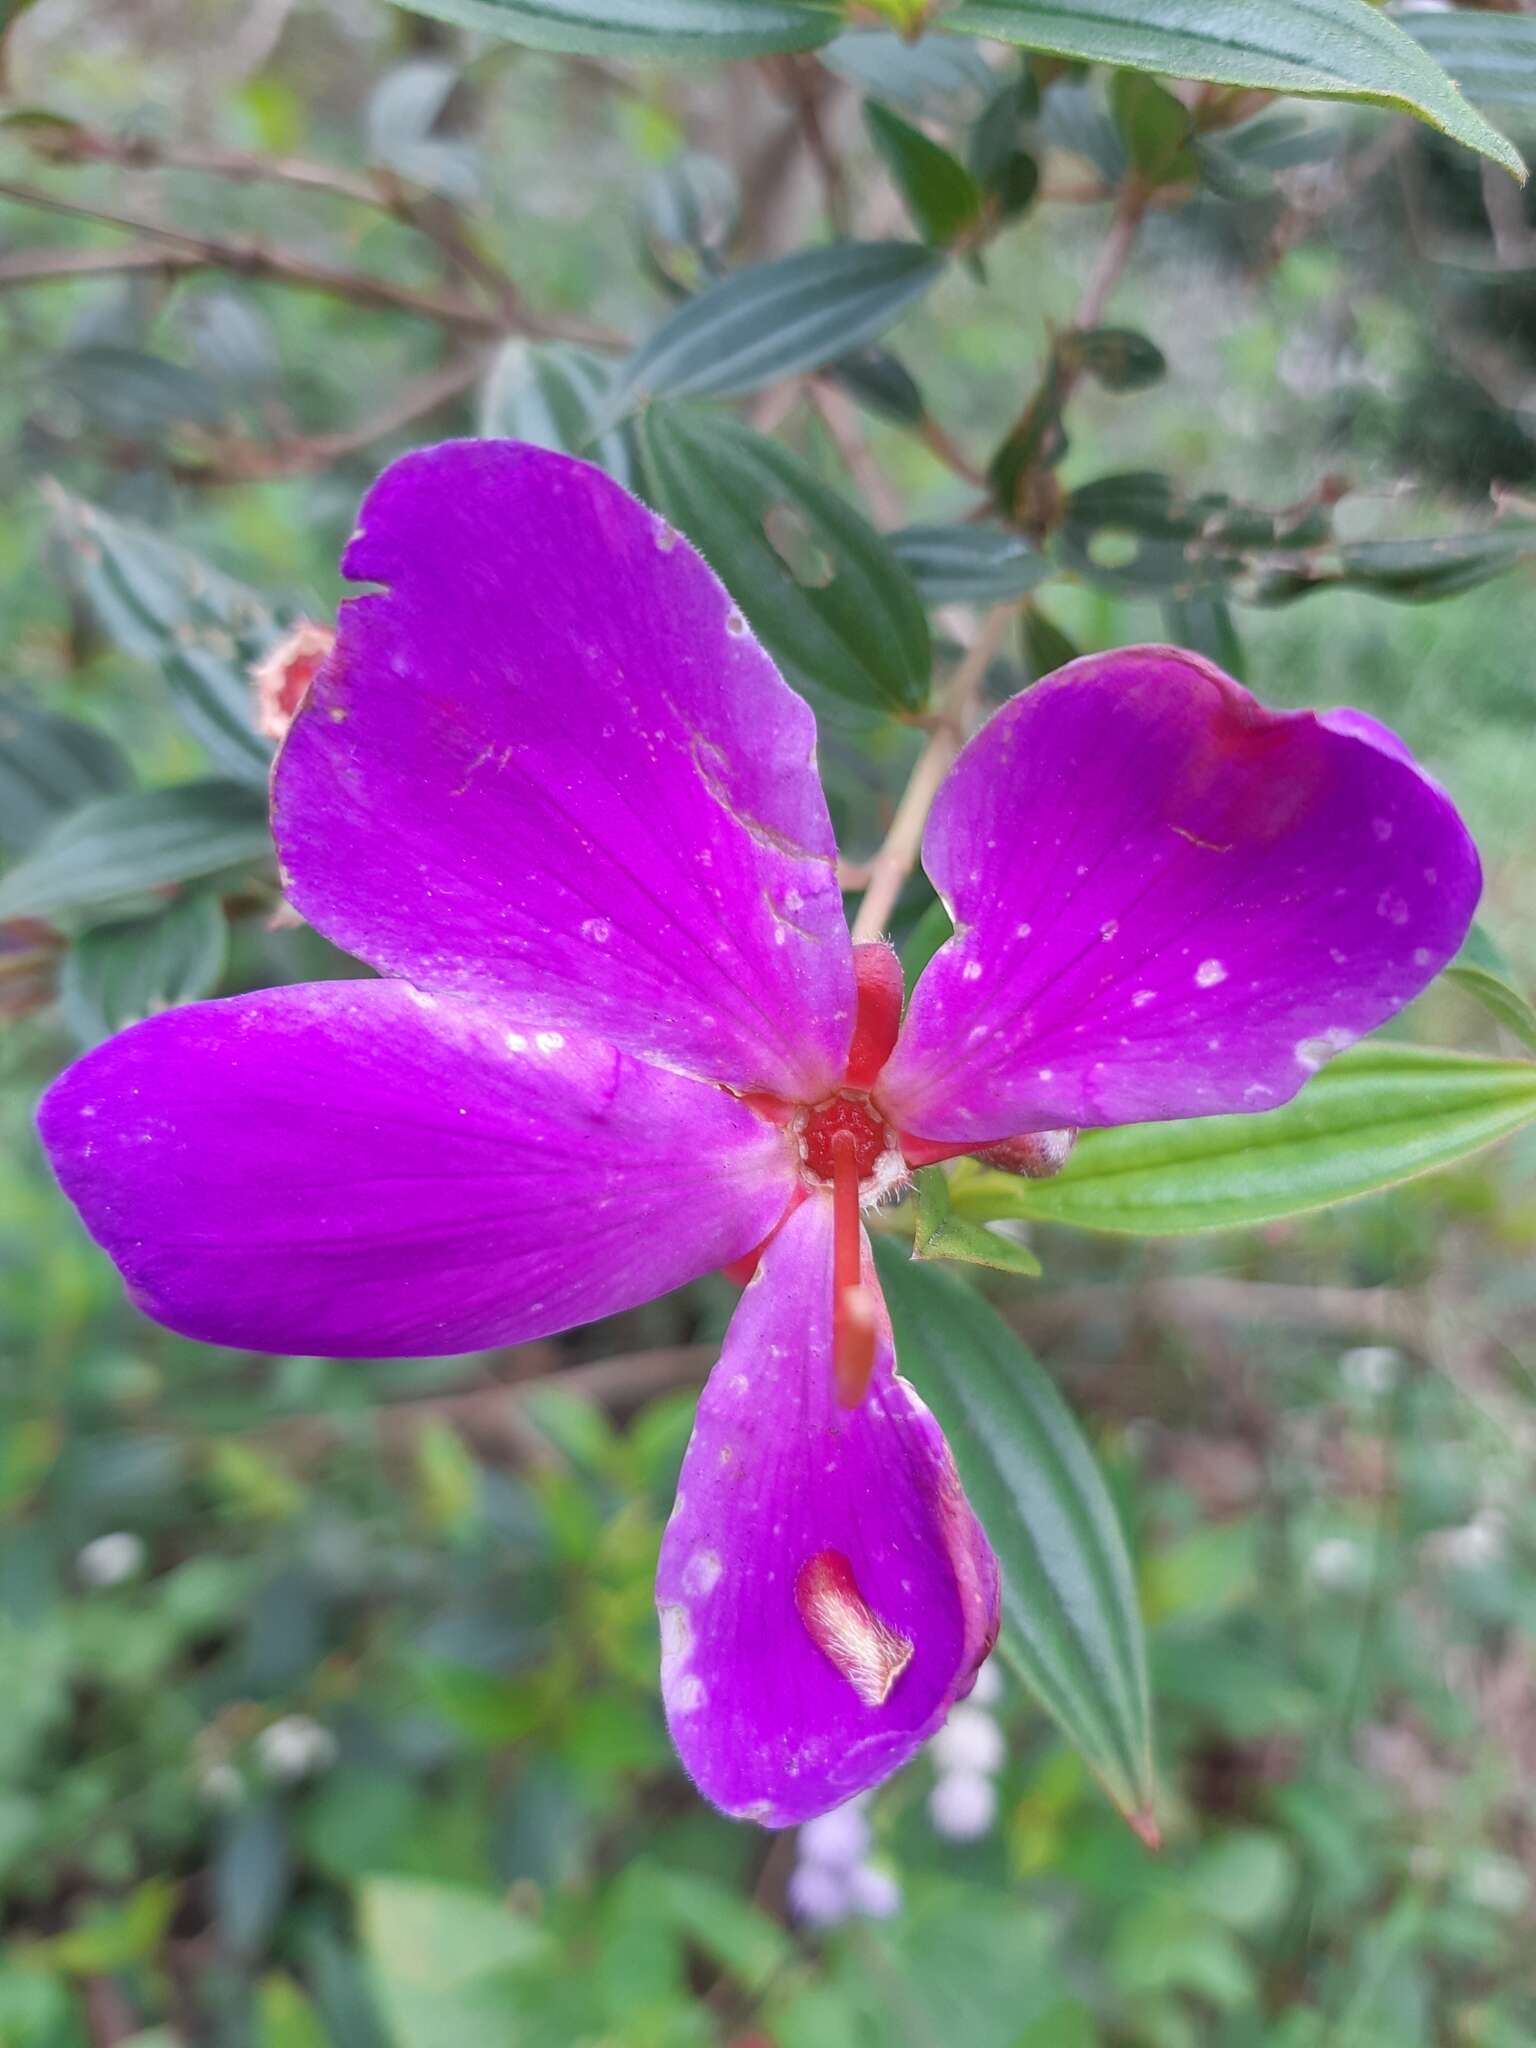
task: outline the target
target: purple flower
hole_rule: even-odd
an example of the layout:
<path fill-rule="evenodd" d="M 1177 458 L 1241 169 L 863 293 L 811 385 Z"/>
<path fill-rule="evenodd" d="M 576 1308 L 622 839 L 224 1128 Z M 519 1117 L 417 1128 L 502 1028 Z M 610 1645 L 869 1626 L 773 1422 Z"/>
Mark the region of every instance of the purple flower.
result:
<path fill-rule="evenodd" d="M 900 1014 L 901 973 L 889 948 L 850 945 L 808 706 L 787 688 L 700 556 L 598 470 L 530 447 L 475 441 L 422 451 L 392 466 L 370 494 L 343 569 L 379 589 L 352 601 L 276 766 L 273 821 L 287 891 L 307 919 L 386 978 L 277 989 L 159 1015 L 86 1056 L 49 1091 L 40 1122 L 58 1174 L 146 1312 L 191 1337 L 269 1350 L 354 1355 L 455 1352 L 531 1339 L 606 1315 L 761 1251 L 702 1399 L 658 1569 L 664 1703 L 681 1758 L 704 1793 L 731 1814 L 786 1826 L 838 1805 L 907 1760 L 969 1688 L 998 1628 L 997 1568 L 934 1420 L 899 1374 L 859 1212 L 932 1158 L 1010 1142 L 1026 1166 L 1039 1132 L 1278 1106 L 1326 1059 L 1414 997 L 1459 945 L 1480 887 L 1476 854 L 1450 802 L 1390 733 L 1355 712 L 1272 713 L 1202 659 L 1160 646 L 1079 661 L 1004 707 L 965 749 L 935 804 L 924 860 L 957 925 Z"/>

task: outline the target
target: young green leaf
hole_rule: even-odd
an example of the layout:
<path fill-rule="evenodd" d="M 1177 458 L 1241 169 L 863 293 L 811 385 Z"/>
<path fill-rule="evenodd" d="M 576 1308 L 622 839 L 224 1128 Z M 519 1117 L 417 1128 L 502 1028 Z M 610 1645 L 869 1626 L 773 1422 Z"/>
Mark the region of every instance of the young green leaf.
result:
<path fill-rule="evenodd" d="M 923 132 L 873 100 L 865 106 L 865 122 L 872 139 L 924 240 L 940 248 L 953 244 L 980 219 L 983 201 L 982 188 L 965 165 Z"/>
<path fill-rule="evenodd" d="M 66 956 L 60 973 L 60 997 L 66 1022 L 83 1044 L 93 1045 L 147 1015 L 210 995 L 222 975 L 228 951 L 228 927 L 216 894 L 186 893 L 150 916 L 93 926 L 79 935 Z"/>
<path fill-rule="evenodd" d="M 1029 1277 L 1038 1277 L 1042 1270 L 1039 1260 L 1026 1246 L 989 1229 L 955 1211 L 950 1200 L 948 1179 L 941 1167 L 931 1167 L 916 1174 L 917 1204 L 913 1257 L 920 1260 L 948 1260 L 981 1265 Z"/>
<path fill-rule="evenodd" d="M 1151 1720 L 1144 1642 L 1124 1536 L 1093 1456 L 1053 1384 L 998 1313 L 955 1277 L 908 1261 L 892 1243 L 880 1241 L 876 1254 L 901 1366 L 943 1426 L 968 1496 L 998 1555 L 1002 1576 L 1003 1622 L 997 1651 L 1030 1687 L 1139 1831 L 1155 1840 Z"/>
<path fill-rule="evenodd" d="M 653 405 L 642 420 L 641 437 L 654 503 L 700 548 L 742 607 L 753 629 L 793 678 L 867 707 L 896 711 L 919 710 L 928 696 L 931 657 L 927 621 L 916 591 L 887 546 L 851 505 L 786 448 L 719 414 Z"/>
<path fill-rule="evenodd" d="M 1111 83 L 1111 109 L 1131 165 L 1145 186 L 1153 188 L 1194 179 L 1198 167 L 1192 147 L 1193 123 L 1189 112 L 1175 96 L 1154 79 L 1137 70 L 1118 70 Z"/>
<path fill-rule="evenodd" d="M 1291 1103 L 1255 1116 L 1225 1116 L 1088 1131 L 1060 1175 L 1034 1182 L 964 1165 L 955 1170 L 950 1192 L 956 1210 L 978 1220 L 1023 1216 L 1125 1235 L 1181 1235 L 1262 1224 L 1357 1197 L 1454 1163 L 1536 1119 L 1536 1065 L 1381 1042 L 1347 1052 L 1314 1077 Z"/>
<path fill-rule="evenodd" d="M 688 301 L 647 338 L 619 370 L 608 406 L 609 421 L 651 397 L 739 396 L 769 382 L 830 364 L 876 340 L 938 278 L 944 259 L 921 245 L 901 242 L 841 243 L 804 251 L 737 272 Z"/>
<path fill-rule="evenodd" d="M 0 881 L 0 916 L 46 916 L 111 904 L 135 895 L 268 859 L 272 851 L 265 796 L 238 782 L 212 779 L 98 798 L 67 814 Z"/>
<path fill-rule="evenodd" d="M 1197 5 L 1161 0 L 1092 0 L 1092 5 L 1066 5 L 1060 0 L 963 0 L 945 19 L 945 26 L 1066 57 L 1179 77 L 1306 96 L 1367 101 L 1409 112 L 1523 177 L 1525 167 L 1515 147 L 1468 104 L 1448 75 L 1397 22 L 1363 0 L 1203 0 Z"/>

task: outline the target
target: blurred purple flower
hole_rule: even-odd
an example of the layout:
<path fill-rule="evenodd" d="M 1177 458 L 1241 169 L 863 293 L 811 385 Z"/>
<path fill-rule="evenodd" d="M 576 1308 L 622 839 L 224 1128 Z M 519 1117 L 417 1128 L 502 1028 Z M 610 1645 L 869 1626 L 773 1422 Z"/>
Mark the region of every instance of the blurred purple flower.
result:
<path fill-rule="evenodd" d="M 1272 713 L 1201 658 L 1158 646 L 1079 661 L 1004 707 L 963 751 L 931 814 L 923 858 L 957 929 L 923 974 L 902 1023 L 900 970 L 889 948 L 849 943 L 809 709 L 783 682 L 708 567 L 666 524 L 593 467 L 516 444 L 465 442 L 396 463 L 370 493 L 343 569 L 379 590 L 350 601 L 275 769 L 274 824 L 285 887 L 300 913 L 387 978 L 278 989 L 156 1016 L 85 1057 L 49 1091 L 40 1124 L 58 1174 L 147 1313 L 193 1337 L 257 1349 L 357 1356 L 465 1351 L 529 1340 L 627 1308 L 715 1268 L 761 1254 L 704 1393 L 658 1569 L 664 1703 L 680 1754 L 702 1791 L 731 1814 L 784 1826 L 827 1811 L 906 1761 L 967 1691 L 997 1632 L 997 1568 L 934 1420 L 899 1374 L 859 1212 L 930 1160 L 1075 1127 L 1268 1108 L 1421 990 L 1461 942 L 1480 886 L 1476 854 L 1450 802 L 1390 733 L 1355 712 Z"/>

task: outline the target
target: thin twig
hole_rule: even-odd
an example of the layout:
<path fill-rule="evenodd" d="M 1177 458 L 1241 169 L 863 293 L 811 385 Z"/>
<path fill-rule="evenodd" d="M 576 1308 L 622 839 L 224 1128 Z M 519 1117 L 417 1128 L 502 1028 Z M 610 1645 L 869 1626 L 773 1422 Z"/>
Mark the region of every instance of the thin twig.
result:
<path fill-rule="evenodd" d="M 865 500 L 876 526 L 887 530 L 904 524 L 905 508 L 899 493 L 879 468 L 866 439 L 856 408 L 845 392 L 824 380 L 810 380 L 808 390 L 813 404 Z"/>
<path fill-rule="evenodd" d="M 931 733 L 912 771 L 883 842 L 869 864 L 869 880 L 851 930 L 855 944 L 878 940 L 917 861 L 926 820 L 937 792 L 968 733 L 986 670 L 1004 641 L 1017 606 L 1010 604 L 996 607 L 984 620 L 974 642 L 954 670 L 944 691 L 940 721 Z"/>

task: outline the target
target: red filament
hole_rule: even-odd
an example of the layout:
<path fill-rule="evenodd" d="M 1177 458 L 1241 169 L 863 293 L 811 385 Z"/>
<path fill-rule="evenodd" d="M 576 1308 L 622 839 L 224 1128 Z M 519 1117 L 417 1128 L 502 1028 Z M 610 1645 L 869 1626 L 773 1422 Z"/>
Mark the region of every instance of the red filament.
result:
<path fill-rule="evenodd" d="M 836 1400 L 847 1409 L 858 1406 L 867 1391 L 874 1365 L 876 1337 L 874 1299 L 862 1279 L 862 1230 L 860 1221 L 858 1147 L 851 1131 L 838 1130 L 831 1139 L 834 1221 L 833 1375 Z"/>

